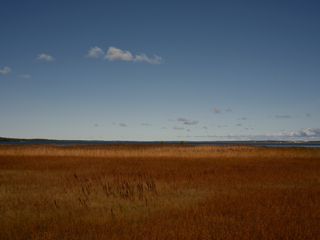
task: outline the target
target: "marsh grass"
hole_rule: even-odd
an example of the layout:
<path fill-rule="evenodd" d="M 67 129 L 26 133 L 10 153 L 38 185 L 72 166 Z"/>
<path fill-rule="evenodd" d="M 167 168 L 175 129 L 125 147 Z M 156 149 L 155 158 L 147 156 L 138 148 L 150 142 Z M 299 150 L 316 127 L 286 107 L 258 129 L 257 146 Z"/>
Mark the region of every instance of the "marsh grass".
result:
<path fill-rule="evenodd" d="M 195 239 L 317 239 L 320 234 L 319 227 L 320 205 L 320 150 L 312 149 L 279 149 L 238 146 L 224 147 L 173 145 L 121 145 L 117 146 L 86 146 L 66 147 L 44 146 L 0 146 L 0 239 Z"/>

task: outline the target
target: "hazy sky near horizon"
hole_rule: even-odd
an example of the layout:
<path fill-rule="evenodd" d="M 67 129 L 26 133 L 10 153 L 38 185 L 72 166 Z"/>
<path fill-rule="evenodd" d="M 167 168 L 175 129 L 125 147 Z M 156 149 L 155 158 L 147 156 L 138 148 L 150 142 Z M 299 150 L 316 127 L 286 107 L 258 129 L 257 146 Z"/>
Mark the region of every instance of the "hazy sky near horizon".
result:
<path fill-rule="evenodd" d="M 2 0 L 0 8 L 0 136 L 35 138 L 124 140 L 196 140 L 200 141 L 234 139 L 302 139 L 315 140 L 320 138 L 320 2 L 307 0 L 233 1 L 97 1 L 34 1 Z"/>

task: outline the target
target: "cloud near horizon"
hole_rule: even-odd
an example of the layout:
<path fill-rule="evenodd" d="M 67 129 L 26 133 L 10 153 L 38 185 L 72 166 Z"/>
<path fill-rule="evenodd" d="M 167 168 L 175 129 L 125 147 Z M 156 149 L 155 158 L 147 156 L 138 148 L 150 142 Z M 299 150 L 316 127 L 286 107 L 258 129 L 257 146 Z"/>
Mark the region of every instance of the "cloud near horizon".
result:
<path fill-rule="evenodd" d="M 186 128 L 175 126 L 174 125 L 173 130 L 184 130 Z"/>
<path fill-rule="evenodd" d="M 10 67 L 6 66 L 2 68 L 0 68 L 0 75 L 4 75 L 2 76 L 10 74 L 12 71 L 12 69 Z"/>
<path fill-rule="evenodd" d="M 216 107 L 214 107 L 213 110 L 214 113 L 217 114 L 221 113 L 221 109 L 220 109 Z"/>
<path fill-rule="evenodd" d="M 216 107 L 213 108 L 213 113 L 218 114 L 222 114 L 224 112 L 228 113 L 232 113 L 233 111 L 234 110 L 229 107 L 225 109 L 221 108 L 220 108 L 216 106 Z"/>
<path fill-rule="evenodd" d="M 280 119 L 290 119 L 293 117 L 290 115 L 275 115 L 275 118 Z"/>
<path fill-rule="evenodd" d="M 307 128 L 296 131 L 284 132 L 277 133 L 279 134 L 273 134 L 276 136 L 282 136 L 294 138 L 294 137 L 303 138 L 320 138 L 320 128 Z"/>
<path fill-rule="evenodd" d="M 55 60 L 55 58 L 49 54 L 45 53 L 42 53 L 38 55 L 37 60 L 45 62 L 51 62 Z"/>
<path fill-rule="evenodd" d="M 229 140 L 258 140 L 256 141 L 263 140 L 271 140 L 286 141 L 284 140 L 291 141 L 303 141 L 320 140 L 320 128 L 304 128 L 304 129 L 293 131 L 283 131 L 279 132 L 262 134 L 256 135 L 231 135 L 233 134 L 225 135 L 209 135 L 193 136 L 189 136 L 187 137 L 204 138 L 212 138 L 224 140 L 224 139 Z"/>
<path fill-rule="evenodd" d="M 177 121 L 180 122 L 185 125 L 196 125 L 200 122 L 199 121 L 187 119 L 185 118 L 178 118 Z"/>
<path fill-rule="evenodd" d="M 141 123 L 141 126 L 151 126 L 151 124 L 149 123 L 143 122 L 145 123 Z"/>

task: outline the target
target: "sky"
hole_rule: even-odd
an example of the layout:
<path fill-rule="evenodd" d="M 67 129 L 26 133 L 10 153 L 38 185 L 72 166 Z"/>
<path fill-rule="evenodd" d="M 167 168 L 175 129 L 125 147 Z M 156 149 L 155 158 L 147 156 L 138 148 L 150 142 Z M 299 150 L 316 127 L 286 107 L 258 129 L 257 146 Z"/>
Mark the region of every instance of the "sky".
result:
<path fill-rule="evenodd" d="M 229 0 L 213 1 L 140 1 L 108 0 L 74 1 L 2 0 L 0 10 L 0 136 L 7 137 L 63 139 L 160 141 L 269 140 L 273 139 L 294 140 L 320 140 L 320 2 L 308 0 L 233 1 Z"/>

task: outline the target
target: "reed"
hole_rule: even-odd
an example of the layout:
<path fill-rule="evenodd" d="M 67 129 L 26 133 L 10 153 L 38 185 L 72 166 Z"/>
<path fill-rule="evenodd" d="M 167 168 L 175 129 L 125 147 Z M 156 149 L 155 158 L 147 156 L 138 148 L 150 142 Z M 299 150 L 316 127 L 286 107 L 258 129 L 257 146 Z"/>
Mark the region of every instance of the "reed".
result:
<path fill-rule="evenodd" d="M 319 226 L 320 204 L 320 149 L 280 149 L 239 146 L 216 147 L 208 146 L 169 145 L 155 145 L 75 146 L 71 147 L 43 146 L 0 146 L 0 239 L 196 239 L 317 239 L 320 234 Z"/>

